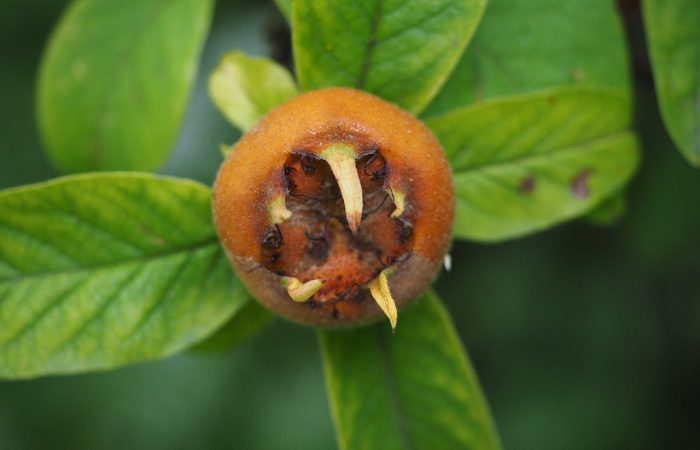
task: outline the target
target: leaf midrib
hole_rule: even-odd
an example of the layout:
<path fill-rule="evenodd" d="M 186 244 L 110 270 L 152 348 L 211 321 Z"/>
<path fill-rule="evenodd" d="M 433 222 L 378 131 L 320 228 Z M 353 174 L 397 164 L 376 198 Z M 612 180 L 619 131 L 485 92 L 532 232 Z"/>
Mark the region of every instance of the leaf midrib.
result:
<path fill-rule="evenodd" d="M 28 279 L 37 278 L 67 274 L 75 274 L 84 272 L 99 271 L 117 267 L 134 263 L 145 263 L 155 260 L 168 257 L 182 253 L 193 252 L 207 247 L 211 245 L 218 245 L 218 238 L 214 235 L 208 237 L 204 240 L 189 244 L 172 248 L 165 251 L 139 257 L 130 257 L 108 262 L 101 262 L 84 266 L 52 270 L 46 270 L 28 273 L 21 273 L 16 276 L 0 279 L 0 283 L 8 283 L 19 282 Z"/>
<path fill-rule="evenodd" d="M 379 24 L 382 14 L 384 0 L 376 0 L 376 4 L 370 30 L 370 34 L 365 45 L 365 52 L 360 73 L 358 77 L 357 86 L 359 89 L 363 89 L 366 84 L 371 62 L 375 48 L 377 44 L 377 36 Z"/>
<path fill-rule="evenodd" d="M 413 450 L 415 447 L 408 432 L 405 415 L 401 402 L 396 380 L 396 376 L 390 360 L 387 337 L 379 327 L 375 327 L 376 338 L 378 343 L 377 345 L 379 357 L 381 361 L 382 369 L 385 375 L 390 407 L 394 412 L 393 418 L 395 423 L 398 436 L 403 448 L 407 450 Z"/>

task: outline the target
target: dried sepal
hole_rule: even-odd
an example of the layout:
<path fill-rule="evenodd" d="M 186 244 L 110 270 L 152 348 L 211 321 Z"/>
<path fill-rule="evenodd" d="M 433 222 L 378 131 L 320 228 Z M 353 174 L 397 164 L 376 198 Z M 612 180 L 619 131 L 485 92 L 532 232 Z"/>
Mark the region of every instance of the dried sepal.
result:
<path fill-rule="evenodd" d="M 385 269 L 373 280 L 367 285 L 373 298 L 389 320 L 393 331 L 396 327 L 397 323 L 398 313 L 395 300 L 392 296 L 389 286 L 388 277 L 391 269 Z"/>
<path fill-rule="evenodd" d="M 346 217 L 350 230 L 356 234 L 361 222 L 363 206 L 363 192 L 359 177 L 356 168 L 357 151 L 351 146 L 343 143 L 334 143 L 323 150 L 320 154 L 321 158 L 327 162 L 338 184 L 344 204 Z"/>

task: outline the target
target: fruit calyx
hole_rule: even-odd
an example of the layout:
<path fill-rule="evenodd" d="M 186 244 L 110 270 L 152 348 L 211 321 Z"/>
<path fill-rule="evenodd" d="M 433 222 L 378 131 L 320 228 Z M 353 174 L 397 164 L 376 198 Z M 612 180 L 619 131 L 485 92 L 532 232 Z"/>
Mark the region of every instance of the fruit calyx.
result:
<path fill-rule="evenodd" d="M 309 302 L 314 306 L 322 306 L 330 309 L 332 315 L 344 313 L 342 304 L 363 301 L 367 291 L 390 320 L 392 327 L 396 327 L 397 309 L 386 279 L 395 263 L 409 258 L 412 229 L 410 214 L 406 213 L 406 197 L 404 193 L 388 185 L 387 176 L 390 166 L 376 145 L 358 145 L 363 139 L 349 141 L 332 141 L 316 154 L 299 149 L 291 153 L 283 165 L 284 193 L 274 196 L 268 206 L 269 225 L 260 241 L 265 268 L 281 276 L 281 282 L 292 300 Z"/>

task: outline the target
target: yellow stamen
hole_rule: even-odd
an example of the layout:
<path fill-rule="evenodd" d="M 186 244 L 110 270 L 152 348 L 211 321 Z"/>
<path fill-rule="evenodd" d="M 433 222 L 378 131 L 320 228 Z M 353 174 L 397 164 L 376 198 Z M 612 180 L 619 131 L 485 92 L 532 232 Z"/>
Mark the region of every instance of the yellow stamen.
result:
<path fill-rule="evenodd" d="M 296 302 L 304 302 L 310 299 L 314 294 L 320 290 L 324 283 L 323 281 L 316 279 L 303 283 L 298 279 L 294 277 L 282 277 L 282 283 L 284 287 L 286 287 L 288 293 L 291 299 Z"/>

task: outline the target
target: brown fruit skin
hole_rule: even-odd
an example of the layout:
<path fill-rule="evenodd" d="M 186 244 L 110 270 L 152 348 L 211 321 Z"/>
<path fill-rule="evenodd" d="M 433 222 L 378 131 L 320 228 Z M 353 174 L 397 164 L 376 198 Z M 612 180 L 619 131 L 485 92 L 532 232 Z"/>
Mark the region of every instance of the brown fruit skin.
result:
<path fill-rule="evenodd" d="M 455 202 L 450 168 L 439 143 L 425 125 L 407 112 L 371 94 L 347 88 L 327 88 L 298 96 L 270 112 L 238 142 L 220 168 L 214 187 L 213 200 L 213 216 L 217 232 L 230 261 L 247 288 L 259 301 L 273 311 L 294 321 L 325 328 L 346 327 L 370 322 L 385 317 L 374 301 L 365 301 L 344 307 L 342 317 L 333 317 L 326 309 L 292 301 L 281 284 L 279 276 L 260 267 L 263 256 L 259 240 L 268 225 L 267 207 L 274 197 L 285 194 L 283 166 L 292 152 L 302 150 L 318 154 L 330 142 L 345 142 L 357 146 L 360 153 L 368 146 L 378 147 L 388 163 L 387 185 L 406 193 L 407 208 L 414 209 L 412 256 L 406 260 L 395 264 L 396 269 L 390 280 L 390 289 L 399 309 L 411 302 L 427 288 L 439 270 L 450 244 Z"/>

